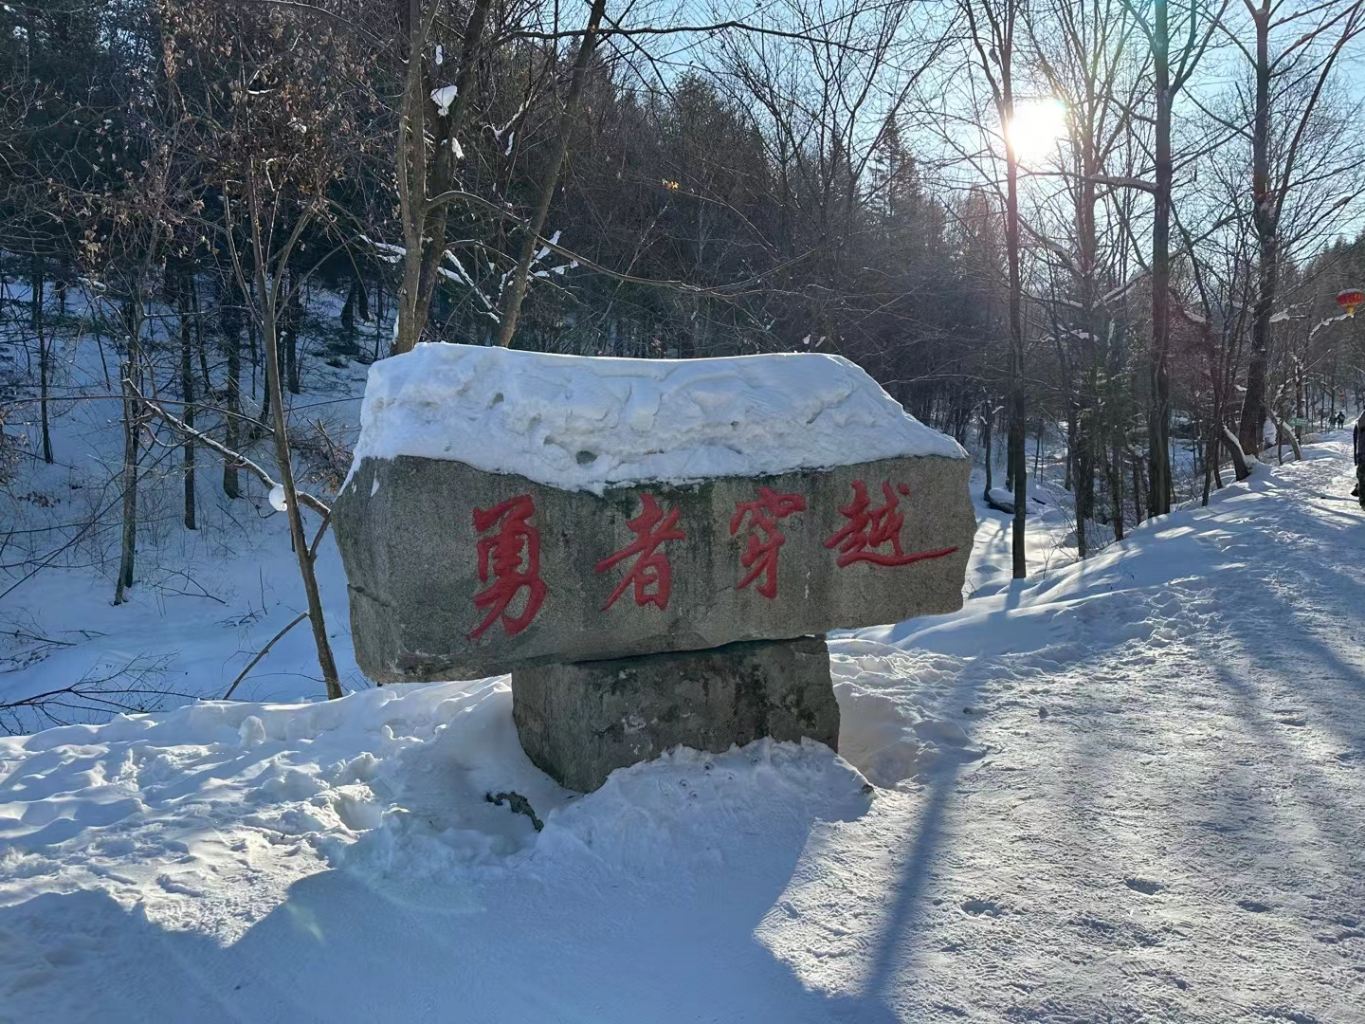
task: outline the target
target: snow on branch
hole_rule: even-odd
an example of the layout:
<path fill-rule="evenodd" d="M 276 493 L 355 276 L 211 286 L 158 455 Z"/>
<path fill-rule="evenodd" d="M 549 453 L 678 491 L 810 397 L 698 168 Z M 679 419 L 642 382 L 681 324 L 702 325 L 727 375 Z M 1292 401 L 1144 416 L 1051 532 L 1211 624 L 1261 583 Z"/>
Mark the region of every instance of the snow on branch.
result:
<path fill-rule="evenodd" d="M 124 383 L 142 404 L 152 413 L 186 436 L 193 438 L 238 466 L 252 473 L 272 492 L 282 490 L 282 486 L 260 465 L 244 455 L 231 449 L 172 414 L 156 402 L 142 395 L 131 381 L 125 378 Z M 329 505 L 307 492 L 296 490 L 299 503 L 326 517 L 330 517 L 331 509 Z"/>
<path fill-rule="evenodd" d="M 1100 302 L 1105 305 L 1110 305 L 1121 300 L 1148 276 L 1150 272 L 1143 269 L 1136 274 L 1123 284 L 1111 290 L 1100 297 Z"/>
<path fill-rule="evenodd" d="M 1315 325 L 1309 330 L 1308 339 L 1311 341 L 1318 331 L 1330 325 L 1350 318 L 1350 314 L 1344 313 L 1338 315 L 1326 318 Z"/>
<path fill-rule="evenodd" d="M 433 90 L 430 94 L 430 99 L 437 108 L 438 114 L 442 117 L 448 116 L 450 108 L 458 95 L 458 88 L 454 85 L 446 85 Z"/>
<path fill-rule="evenodd" d="M 360 234 L 358 239 L 374 248 L 379 259 L 392 264 L 397 264 L 405 257 L 407 251 L 405 247 L 375 240 L 364 234 Z"/>
<path fill-rule="evenodd" d="M 443 277 L 468 288 L 485 307 L 481 314 L 490 318 L 496 323 L 500 323 L 500 318 L 492 301 L 477 285 L 456 255 L 451 250 L 445 249 L 442 256 L 449 262 L 454 269 L 450 269 L 442 266 L 437 267 L 438 273 Z"/>

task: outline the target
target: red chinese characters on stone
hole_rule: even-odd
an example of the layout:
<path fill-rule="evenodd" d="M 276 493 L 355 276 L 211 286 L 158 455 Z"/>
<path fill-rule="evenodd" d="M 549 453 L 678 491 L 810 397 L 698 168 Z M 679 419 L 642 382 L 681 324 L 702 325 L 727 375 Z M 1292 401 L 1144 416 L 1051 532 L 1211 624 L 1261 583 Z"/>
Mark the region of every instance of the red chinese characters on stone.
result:
<path fill-rule="evenodd" d="M 477 640 L 500 618 L 507 637 L 515 636 L 529 625 L 541 607 L 547 592 L 547 586 L 540 577 L 540 532 L 529 522 L 536 509 L 531 495 L 525 494 L 509 499 L 489 509 L 473 509 L 473 521 L 476 532 L 486 534 L 496 526 L 496 532 L 480 538 L 477 545 L 479 580 L 489 585 L 473 597 L 476 608 L 487 611 L 486 617 L 469 635 L 470 640 Z M 524 589 L 525 597 L 520 613 L 513 613 L 512 606 Z"/>
<path fill-rule="evenodd" d="M 780 528 L 780 521 L 796 512 L 806 510 L 805 497 L 795 493 L 780 494 L 766 487 L 759 487 L 757 500 L 737 503 L 735 512 L 730 522 L 730 535 L 735 537 L 747 518 L 748 524 L 747 542 L 741 558 L 741 566 L 748 571 L 736 585 L 736 589 L 744 589 L 762 576 L 761 581 L 755 589 L 763 596 L 769 599 L 775 598 L 778 590 L 778 554 L 786 539 Z"/>
<path fill-rule="evenodd" d="M 881 490 L 885 499 L 884 504 L 872 508 L 864 480 L 856 480 L 852 483 L 854 499 L 838 510 L 849 522 L 823 543 L 826 548 L 837 548 L 839 553 L 836 564 L 841 568 L 859 561 L 882 566 L 902 566 L 925 560 L 944 557 L 958 551 L 957 546 L 909 553 L 903 552 L 900 533 L 905 517 L 899 510 L 899 497 L 909 497 L 910 490 L 906 484 L 900 484 L 894 490 L 889 482 L 883 482 Z"/>
<path fill-rule="evenodd" d="M 601 574 L 627 558 L 634 557 L 634 561 L 601 608 L 605 611 L 610 608 L 630 585 L 634 588 L 634 600 L 637 606 L 652 604 L 661 609 L 666 608 L 671 592 L 671 567 L 666 554 L 658 549 L 667 541 L 686 539 L 684 532 L 676 527 L 679 513 L 676 507 L 665 513 L 651 494 L 641 495 L 642 508 L 639 515 L 626 523 L 636 538 L 630 545 L 597 563 L 594 572 Z"/>

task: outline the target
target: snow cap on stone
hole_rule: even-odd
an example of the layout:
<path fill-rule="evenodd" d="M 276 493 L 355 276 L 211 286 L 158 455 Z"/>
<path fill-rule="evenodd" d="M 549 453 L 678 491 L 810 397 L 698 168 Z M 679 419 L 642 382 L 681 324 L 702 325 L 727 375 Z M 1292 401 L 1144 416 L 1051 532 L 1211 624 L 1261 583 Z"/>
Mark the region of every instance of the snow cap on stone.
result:
<path fill-rule="evenodd" d="M 355 461 L 410 456 L 461 462 L 487 472 L 516 474 L 552 487 L 601 493 L 607 488 L 650 482 L 685 483 L 726 476 L 764 476 L 805 469 L 822 469 L 902 456 L 967 457 L 956 441 L 910 417 L 861 367 L 839 356 L 809 353 L 670 360 L 568 356 L 434 342 L 373 364 L 369 372 Z"/>

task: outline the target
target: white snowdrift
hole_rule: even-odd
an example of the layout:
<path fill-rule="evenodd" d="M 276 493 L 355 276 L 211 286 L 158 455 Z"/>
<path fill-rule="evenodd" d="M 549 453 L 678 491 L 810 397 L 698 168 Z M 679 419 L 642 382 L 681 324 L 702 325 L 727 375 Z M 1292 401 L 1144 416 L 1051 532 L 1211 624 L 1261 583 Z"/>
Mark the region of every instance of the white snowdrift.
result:
<path fill-rule="evenodd" d="M 374 363 L 369 374 L 355 459 L 412 456 L 460 461 L 485 471 L 518 474 L 549 486 L 600 493 L 609 486 L 655 481 L 680 483 L 720 476 L 773 474 L 903 456 L 966 457 L 958 443 L 912 418 L 860 367 L 838 356 L 802 353 L 687 360 L 584 358 L 463 345 L 423 344 L 406 354 Z"/>
<path fill-rule="evenodd" d="M 563 789 L 532 765 L 520 747 L 512 721 L 510 683 L 505 675 L 483 681 L 376 688 L 330 702 L 274 704 L 205 701 L 163 714 L 120 716 L 105 724 L 62 726 L 27 736 L 0 737 L 0 826 L 1 904 L 57 873 L 99 860 L 111 896 L 154 905 L 167 895 L 201 894 L 209 881 L 202 858 L 181 856 L 201 839 L 214 846 L 239 828 L 262 834 L 272 847 L 304 846 L 332 865 L 363 864 L 380 874 L 438 876 L 454 868 L 517 864 L 535 850 L 542 867 L 574 843 L 598 847 L 598 857 L 621 858 L 648 830 L 662 847 L 692 813 L 666 792 L 677 785 L 688 802 L 709 790 L 708 800 L 758 799 L 821 804 L 862 792 L 865 782 L 856 769 L 821 744 L 762 741 L 720 756 L 680 748 L 653 762 L 615 772 L 601 790 L 584 797 Z M 871 777 L 886 788 L 912 781 L 942 760 L 978 757 L 959 726 L 936 721 L 897 690 L 906 675 L 950 677 L 952 666 L 922 665 L 905 653 L 864 641 L 836 642 L 832 669 L 843 713 L 841 747 L 868 763 Z M 546 822 L 538 838 L 529 818 L 486 799 L 503 791 L 520 793 Z M 129 841 L 155 832 L 159 846 Z M 640 849 L 641 863 L 659 855 L 660 849 Z M 222 868 L 221 852 L 208 857 L 216 874 Z"/>
<path fill-rule="evenodd" d="M 0 739 L 0 1001 L 17 1020 L 421 1020 L 434 990 L 478 1021 L 559 1020 L 540 1001 L 586 1013 L 603 987 L 638 969 L 640 984 L 680 955 L 701 971 L 708 955 L 687 947 L 703 937 L 715 951 L 711 985 L 670 993 L 616 993 L 626 1011 L 573 1018 L 618 1021 L 708 1019 L 716 1007 L 748 1007 L 753 1020 L 773 998 L 792 1008 L 823 999 L 790 984 L 774 988 L 772 956 L 749 937 L 807 842 L 866 815 L 877 797 L 862 774 L 823 745 L 760 742 L 716 756 L 683 749 L 619 772 L 587 797 L 564 791 L 528 761 L 515 738 L 508 681 L 374 688 L 337 701 L 295 705 L 207 702 L 171 711 Z M 835 656 L 836 689 L 846 705 L 844 745 L 868 758 L 875 778 L 888 786 L 979 754 L 897 691 L 905 656 L 860 641 L 857 654 Z M 169 962 L 146 961 L 143 930 L 182 948 Z M 525 797 L 545 826 L 491 799 L 508 792 Z M 396 966 L 417 972 L 397 989 L 368 975 Z M 294 969 L 323 952 L 336 959 L 330 970 Z"/>

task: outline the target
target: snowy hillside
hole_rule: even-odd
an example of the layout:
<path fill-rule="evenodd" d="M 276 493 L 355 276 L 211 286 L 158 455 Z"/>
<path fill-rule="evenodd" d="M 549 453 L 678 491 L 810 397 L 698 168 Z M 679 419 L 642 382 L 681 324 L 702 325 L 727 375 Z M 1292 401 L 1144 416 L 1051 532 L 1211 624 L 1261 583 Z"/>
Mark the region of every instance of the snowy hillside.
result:
<path fill-rule="evenodd" d="M 213 704 L 0 740 L 0 1017 L 11 1020 L 627 1022 L 720 1021 L 1359 1021 L 1365 1002 L 1365 585 L 1351 563 L 1365 546 L 1365 518 L 1347 495 L 1349 443 L 1336 436 L 1306 450 L 1307 459 L 1220 492 L 1211 508 L 1172 514 L 1098 556 L 1012 587 L 1001 570 L 1003 517 L 985 517 L 963 612 L 867 631 L 831 644 L 843 725 L 841 752 L 764 742 L 717 757 L 684 753 L 616 773 L 602 790 L 580 798 L 559 789 L 525 760 L 514 737 L 506 679 L 368 690 L 329 704 Z M 224 627 L 210 609 L 173 625 L 187 638 L 176 668 L 188 690 L 213 693 L 224 670 L 213 662 Z M 490 795 L 521 793 L 544 827 Z M 213 587 L 249 588 L 222 559 Z M 261 584 L 267 617 L 284 598 Z M 98 631 L 102 594 L 84 606 Z"/>
<path fill-rule="evenodd" d="M 201 696 L 221 696 L 251 658 L 305 607 L 284 514 L 273 508 L 263 487 L 247 473 L 240 474 L 241 500 L 223 497 L 221 459 L 200 449 L 196 482 L 198 530 L 181 525 L 181 450 L 173 431 L 152 422 L 146 434 L 156 438 L 142 458 L 136 582 L 125 605 L 112 606 L 119 551 L 120 472 L 122 455 L 121 402 L 109 397 L 109 380 L 118 368 L 103 307 L 73 294 L 64 330 L 54 344 L 53 465 L 25 457 L 0 495 L 0 521 L 6 525 L 4 579 L 0 583 L 0 704 L 47 692 L 56 685 L 98 690 L 137 681 L 149 706 L 167 709 Z M 356 435 L 367 366 L 330 355 L 328 326 L 337 300 L 324 291 L 313 298 L 300 345 L 309 383 L 301 394 L 289 396 L 290 420 L 300 486 L 326 495 L 341 482 Z M 315 651 L 304 627 L 286 634 L 240 686 L 236 696 L 260 699 L 306 699 L 323 695 Z M 349 644 L 344 580 L 334 543 L 325 535 L 317 564 L 343 684 L 355 690 L 369 685 L 356 668 Z M 174 347 L 164 322 L 148 342 L 150 394 L 175 395 Z M 26 451 L 39 451 L 36 406 L 24 404 L 5 426 L 27 434 Z M 96 701 L 76 701 L 59 711 L 63 721 L 98 721 L 108 717 Z M 51 723 L 40 714 L 22 709 L 0 722 L 0 731 L 26 731 Z M 258 411 L 263 391 L 263 374 L 244 374 L 244 406 Z M 0 345 L 0 372 L 23 370 L 18 347 Z M 273 466 L 268 436 L 247 447 L 248 453 Z M 203 410 L 199 426 L 221 434 L 219 413 Z"/>
<path fill-rule="evenodd" d="M 165 710 L 202 697 L 221 697 L 263 648 L 306 607 L 284 517 L 258 482 L 242 473 L 243 499 L 228 501 L 219 485 L 221 461 L 201 450 L 197 482 L 199 530 L 182 529 L 178 516 L 181 498 L 180 451 L 175 433 L 157 425 L 158 443 L 144 458 L 137 580 L 126 605 L 111 605 L 119 548 L 120 402 L 107 396 L 112 353 L 97 331 L 96 309 L 73 298 L 69 328 L 57 347 L 52 428 L 55 464 L 26 460 L 8 489 L 0 490 L 0 521 L 9 523 L 0 591 L 0 706 L 71 685 L 96 694 L 53 709 L 61 722 L 102 722 L 111 714 L 99 691 L 135 684 L 146 707 Z M 313 298 L 301 345 L 309 386 L 289 402 L 295 447 L 323 449 L 332 459 L 297 459 L 303 486 L 329 497 L 349 467 L 357 438 L 368 367 L 351 359 L 329 359 L 327 325 L 334 318 L 338 297 L 320 291 Z M 234 697 L 260 700 L 302 700 L 322 697 L 316 653 L 305 625 L 284 634 L 239 684 Z M 317 573 L 342 686 L 350 693 L 371 686 L 354 663 L 346 591 L 339 555 L 329 531 L 320 546 Z M 973 484 L 980 524 L 967 584 L 968 595 L 1009 577 L 1008 518 L 984 508 L 979 473 Z M 1030 521 L 1030 572 L 1067 563 L 1076 556 L 1066 537 L 1074 527 L 1064 494 L 1057 494 Z M 174 394 L 176 371 L 171 338 L 157 335 L 158 352 L 152 392 Z M 0 731 L 29 731 L 56 723 L 40 710 L 23 706 L 0 718 Z M 861 395 L 862 403 L 827 415 L 838 429 L 884 411 Z M 839 360 L 792 356 L 793 373 L 811 362 L 829 364 L 857 383 L 867 377 Z M 27 429 L 29 451 L 39 450 L 36 412 L 24 405 L 31 420 L 12 419 L 8 425 Z M 893 440 L 909 451 L 929 432 L 897 413 L 911 427 Z M 833 396 L 849 393 L 852 385 L 838 377 L 821 385 Z M 743 393 L 751 404 L 776 403 L 776 395 L 751 389 Z M 248 453 L 274 464 L 264 438 Z M 199 425 L 213 432 L 217 414 L 205 412 Z M 259 405 L 260 376 L 246 401 Z M 11 351 L 0 345 L 0 371 Z M 866 431 L 854 438 L 866 452 Z M 317 517 L 305 509 L 311 532 Z"/>

